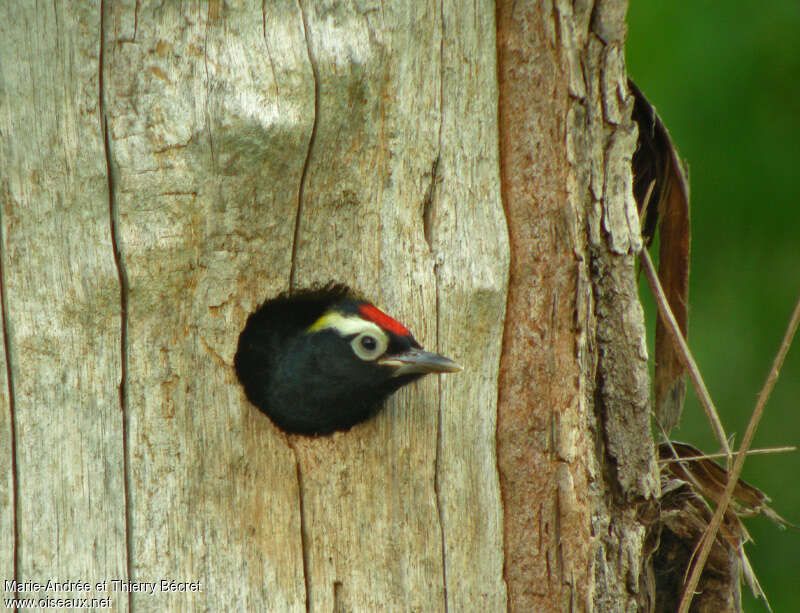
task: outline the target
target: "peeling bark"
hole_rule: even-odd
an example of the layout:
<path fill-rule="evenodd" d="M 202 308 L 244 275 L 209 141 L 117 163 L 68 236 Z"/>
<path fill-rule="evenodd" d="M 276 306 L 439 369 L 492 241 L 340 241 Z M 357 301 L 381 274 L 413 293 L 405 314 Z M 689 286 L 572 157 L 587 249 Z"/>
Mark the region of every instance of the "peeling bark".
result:
<path fill-rule="evenodd" d="M 645 526 L 640 515 L 652 506 L 658 486 L 652 440 L 649 431 L 649 405 L 643 318 L 636 291 L 633 259 L 642 245 L 631 187 L 630 163 L 636 135 L 630 116 L 632 100 L 627 94 L 622 51 L 624 6 L 606 1 L 587 6 L 555 1 L 551 12 L 537 3 L 501 3 L 498 9 L 498 47 L 500 51 L 500 106 L 503 191 L 511 238 L 512 263 L 500 382 L 498 452 L 505 513 L 505 569 L 511 610 L 617 611 L 635 609 L 648 601 L 641 569 L 646 557 Z M 534 98 L 530 92 L 548 92 Z"/>

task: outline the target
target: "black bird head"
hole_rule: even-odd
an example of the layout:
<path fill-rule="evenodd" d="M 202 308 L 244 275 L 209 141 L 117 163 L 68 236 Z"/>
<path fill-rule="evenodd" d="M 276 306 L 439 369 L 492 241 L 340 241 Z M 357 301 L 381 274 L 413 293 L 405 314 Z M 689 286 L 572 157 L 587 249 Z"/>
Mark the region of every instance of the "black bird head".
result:
<path fill-rule="evenodd" d="M 429 373 L 458 371 L 462 368 L 447 357 L 423 351 L 408 329 L 368 302 L 357 297 L 344 285 L 284 294 L 266 302 L 250 316 L 240 337 L 234 362 L 237 375 L 249 400 L 272 419 L 279 427 L 289 432 L 308 434 L 324 434 L 336 430 L 345 430 L 371 416 L 386 398 L 401 387 Z"/>

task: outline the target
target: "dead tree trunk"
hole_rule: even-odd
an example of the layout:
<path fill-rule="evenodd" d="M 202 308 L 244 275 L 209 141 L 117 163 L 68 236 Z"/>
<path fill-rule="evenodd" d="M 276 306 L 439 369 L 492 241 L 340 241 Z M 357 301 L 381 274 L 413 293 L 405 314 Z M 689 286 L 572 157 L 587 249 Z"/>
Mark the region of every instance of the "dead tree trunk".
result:
<path fill-rule="evenodd" d="M 650 434 L 644 332 L 634 276 L 634 256 L 641 244 L 629 176 L 635 138 L 623 61 L 624 1 L 579 8 L 566 3 L 325 3 L 303 2 L 147 3 L 3 3 L 0 9 L 0 116 L 3 352 L 0 387 L 0 570 L 6 598 L 108 597 L 116 610 L 619 611 L 645 605 L 641 569 L 646 551 L 641 517 L 657 487 Z M 350 284 L 408 323 L 425 346 L 453 356 L 468 369 L 461 376 L 426 380 L 397 394 L 378 417 L 345 433 L 316 438 L 288 436 L 247 403 L 231 367 L 237 340 L 248 314 L 268 295 L 334 279 Z M 64 592 L 43 584 L 49 580 L 89 582 Z M 190 582 L 179 593 L 160 581 Z"/>

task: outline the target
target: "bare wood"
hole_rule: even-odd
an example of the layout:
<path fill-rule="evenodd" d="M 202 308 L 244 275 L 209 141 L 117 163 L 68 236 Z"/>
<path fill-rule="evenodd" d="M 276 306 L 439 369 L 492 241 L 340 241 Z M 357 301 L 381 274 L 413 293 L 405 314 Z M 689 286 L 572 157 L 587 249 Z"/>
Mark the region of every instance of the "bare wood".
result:
<path fill-rule="evenodd" d="M 3 578 L 40 582 L 72 580 L 91 583 L 90 591 L 19 591 L 20 597 L 105 597 L 107 592 L 95 589 L 95 583 L 110 578 L 126 579 L 127 573 L 123 424 L 118 387 L 121 376 L 120 292 L 111 239 L 107 171 L 100 112 L 99 37 L 101 19 L 98 4 L 76 11 L 67 3 L 34 4 L 4 2 L 0 7 L 0 156 L 2 160 L 2 254 L 4 323 L 12 385 L 2 387 L 4 425 L 12 389 L 16 440 L 16 490 L 5 489 L 2 514 Z M 9 570 L 6 544 L 16 541 L 17 567 Z M 127 596 L 111 593 L 114 610 L 128 610 Z M 9 534 L 8 516 L 16 506 L 16 531 Z M 9 430 L 3 426 L 3 451 Z"/>
<path fill-rule="evenodd" d="M 512 261 L 510 274 L 508 307 L 500 369 L 498 420 L 498 455 L 504 506 L 505 568 L 510 611 L 566 611 L 572 601 L 582 602 L 588 598 L 589 510 L 574 492 L 585 490 L 588 440 L 580 430 L 588 409 L 581 390 L 580 365 L 575 353 L 576 291 L 579 272 L 572 249 L 578 223 L 577 216 L 565 202 L 568 168 L 563 111 L 568 95 L 569 69 L 552 54 L 557 16 L 545 14 L 539 2 L 503 2 L 498 5 L 498 46 L 499 58 L 502 190 L 509 227 Z M 561 557 L 561 538 L 567 538 L 568 556 Z M 553 92 L 547 96 L 531 96 L 533 89 Z M 558 505 L 560 487 L 564 505 Z"/>
<path fill-rule="evenodd" d="M 426 235 L 436 262 L 437 346 L 443 353 L 454 353 L 467 368 L 463 376 L 442 377 L 440 384 L 440 418 L 436 473 L 437 496 L 444 541 L 443 554 L 446 574 L 447 606 L 448 611 L 506 611 L 507 590 L 503 575 L 503 525 L 496 451 L 497 384 L 507 293 L 509 246 L 500 189 L 497 112 L 498 96 L 494 3 L 443 2 L 442 39 L 439 149 Z"/>
<path fill-rule="evenodd" d="M 723 518 L 734 492 L 756 430 L 762 416 L 767 401 L 777 380 L 787 353 L 800 322 L 800 299 L 798 299 L 777 354 L 774 359 L 771 370 L 761 391 L 745 432 L 738 452 L 735 457 L 732 469 L 729 471 L 727 483 L 713 516 L 703 536 L 699 550 L 696 556 L 680 602 L 679 613 L 687 613 L 690 606 L 702 572 Z"/>
<path fill-rule="evenodd" d="M 438 125 L 419 116 L 423 109 L 433 109 L 438 95 L 436 62 L 428 59 L 440 49 L 435 34 L 436 12 L 424 2 L 416 5 L 421 14 L 414 21 L 405 7 L 364 13 L 355 5 L 342 3 L 332 8 L 304 1 L 303 7 L 308 53 L 314 69 L 316 90 L 315 129 L 304 177 L 294 260 L 295 286 L 303 287 L 333 279 L 349 283 L 409 325 L 424 346 L 435 342 L 435 300 L 432 261 L 424 238 L 422 208 L 437 150 Z M 317 439 L 295 438 L 301 481 L 308 602 L 313 611 L 375 610 L 388 605 L 397 609 L 444 610 L 442 543 L 434 487 L 438 406 L 435 380 L 428 379 L 395 395 L 380 415 L 346 433 Z M 404 44 L 394 38 L 413 34 L 417 51 L 425 54 L 427 64 L 413 71 L 415 51 L 406 62 L 390 61 L 390 49 Z"/>
<path fill-rule="evenodd" d="M 318 98 L 315 135 L 304 185 L 295 265 L 298 286 L 333 278 L 348 281 L 408 323 L 420 341 L 460 360 L 471 375 L 424 381 L 398 394 L 375 420 L 329 439 L 295 441 L 301 468 L 311 608 L 315 610 L 373 610 L 388 605 L 391 610 L 504 609 L 499 494 L 493 454 L 493 428 L 498 344 L 496 334 L 503 315 L 506 261 L 497 174 L 492 16 L 491 3 L 445 3 L 443 15 L 436 4 L 383 5 L 380 11 L 363 12 L 348 4 L 329 9 L 303 2 L 309 47 L 317 78 Z M 392 484 L 376 497 L 376 484 Z"/>
<path fill-rule="evenodd" d="M 256 2 L 198 3 L 191 11 L 171 2 L 162 6 L 110 4 L 106 25 L 104 72 L 115 202 L 114 216 L 128 300 L 126 394 L 129 436 L 131 575 L 138 582 L 162 578 L 201 582 L 201 592 L 134 595 L 134 608 L 147 611 L 226 610 L 304 611 L 305 603 L 298 491 L 293 455 L 285 440 L 245 399 L 231 367 L 239 333 L 249 312 L 269 294 L 286 288 L 300 179 L 313 121 L 314 91 L 299 8 L 293 2 L 267 3 Z"/>
<path fill-rule="evenodd" d="M 6 354 L 7 343 L 6 336 L 6 310 L 4 304 L 3 288 L 4 282 L 0 276 L 0 315 L 2 315 L 2 330 L 0 330 L 0 576 L 7 578 L 16 577 L 18 535 L 16 523 L 17 491 L 15 456 L 15 432 L 11 401 L 12 395 L 8 375 L 9 366 Z M 0 258 L 3 253 L 2 237 L 0 237 Z M 3 597 L 11 597 L 12 593 L 4 593 Z M 0 155 L 3 150 L 3 144 L 0 144 Z M 0 275 L 5 271 L 0 267 Z"/>

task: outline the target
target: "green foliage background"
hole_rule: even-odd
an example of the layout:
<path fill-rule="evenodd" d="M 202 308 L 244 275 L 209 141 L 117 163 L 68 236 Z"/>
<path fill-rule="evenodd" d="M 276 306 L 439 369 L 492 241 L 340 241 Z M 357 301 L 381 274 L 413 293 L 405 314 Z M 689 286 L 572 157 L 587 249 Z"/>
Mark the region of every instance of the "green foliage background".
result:
<path fill-rule="evenodd" d="M 661 115 L 690 171 L 692 218 L 692 263 L 690 293 L 690 345 L 729 434 L 734 433 L 738 445 L 800 292 L 800 84 L 800 2 L 793 0 L 714 2 L 705 0 L 631 1 L 628 16 L 627 65 L 629 73 Z M 775 612 L 800 610 L 800 530 L 781 531 L 763 517 L 746 521 L 754 541 L 746 549 Z M 800 445 L 800 337 L 795 340 L 755 438 L 754 447 Z M 794 524 L 800 524 L 800 453 L 749 457 L 744 469 L 744 478 L 771 496 L 775 510 Z M 720 450 L 695 396 L 690 390 L 680 428 L 673 431 L 672 438 L 694 444 L 708 453 Z M 655 314 L 647 288 L 642 284 L 651 340 Z M 743 588 L 744 606 L 747 611 L 767 610 Z"/>

